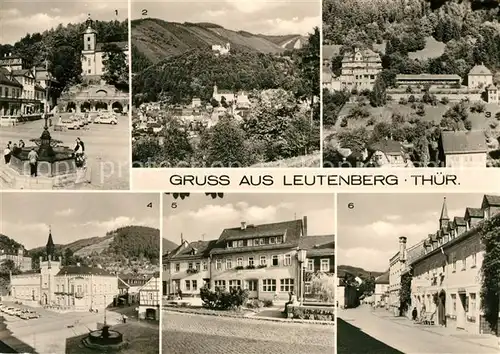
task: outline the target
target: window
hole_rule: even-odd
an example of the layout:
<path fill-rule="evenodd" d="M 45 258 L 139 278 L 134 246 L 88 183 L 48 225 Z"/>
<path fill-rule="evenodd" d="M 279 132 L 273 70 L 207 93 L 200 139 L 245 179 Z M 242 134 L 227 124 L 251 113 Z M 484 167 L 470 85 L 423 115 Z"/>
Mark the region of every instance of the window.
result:
<path fill-rule="evenodd" d="M 188 263 L 188 269 L 193 269 L 193 263 Z"/>
<path fill-rule="evenodd" d="M 232 259 L 228 258 L 227 260 L 226 258 L 226 269 L 231 269 L 232 267 Z"/>
<path fill-rule="evenodd" d="M 465 256 L 462 261 L 462 270 L 466 270 L 467 257 Z"/>
<path fill-rule="evenodd" d="M 198 270 L 199 272 L 200 268 L 200 262 L 197 262 L 195 266 L 196 270 Z"/>
<path fill-rule="evenodd" d="M 276 242 L 276 237 L 270 237 L 269 242 L 271 244 L 275 244 Z"/>
<path fill-rule="evenodd" d="M 227 244 L 227 248 L 232 248 L 232 242 L 228 242 Z"/>
<path fill-rule="evenodd" d="M 474 317 L 476 314 L 476 294 L 474 293 L 470 293 L 469 298 L 470 296 L 469 309 L 469 315 Z"/>
<path fill-rule="evenodd" d="M 230 291 L 232 289 L 241 289 L 241 280 L 229 280 L 229 287 Z"/>
<path fill-rule="evenodd" d="M 330 269 L 330 260 L 328 259 L 321 259 L 320 267 L 320 271 L 324 272 L 328 272 Z"/>
<path fill-rule="evenodd" d="M 207 270 L 208 268 L 207 262 L 205 261 L 204 260 L 202 264 L 203 270 Z"/>
<path fill-rule="evenodd" d="M 477 263 L 476 265 L 477 259 L 477 253 L 473 253 L 471 256 L 472 258 L 472 262 L 471 267 L 476 267 Z"/>
<path fill-rule="evenodd" d="M 57 286 L 57 292 L 59 292 L 59 283 Z"/>
<path fill-rule="evenodd" d="M 257 280 L 246 280 L 245 283 L 246 289 L 250 291 L 257 291 L 257 284 L 258 284 Z"/>
<path fill-rule="evenodd" d="M 456 313 L 457 306 L 456 299 L 456 294 L 452 294 L 451 296 L 452 302 L 452 315 L 455 315 Z"/>
<path fill-rule="evenodd" d="M 216 270 L 222 270 L 222 261 L 221 259 L 217 259 L 216 262 Z"/>
<path fill-rule="evenodd" d="M 221 289 L 225 289 L 226 288 L 226 284 L 225 280 L 216 280 L 215 283 L 215 287 L 217 287 Z"/>
<path fill-rule="evenodd" d="M 239 257 L 237 259 L 237 265 L 238 267 L 242 267 L 243 265 L 243 258 Z"/>
<path fill-rule="evenodd" d="M 87 46 L 87 50 L 91 50 L 91 46 L 89 43 Z"/>
<path fill-rule="evenodd" d="M 254 258 L 252 257 L 248 257 L 248 266 L 254 266 Z"/>
<path fill-rule="evenodd" d="M 243 247 L 244 245 L 243 241 L 244 242 L 243 240 L 239 240 L 238 243 L 238 247 Z"/>
<path fill-rule="evenodd" d="M 291 256 L 290 254 L 286 254 L 284 257 L 284 266 L 290 266 L 291 264 Z"/>
<path fill-rule="evenodd" d="M 185 283 L 185 289 L 186 291 L 190 291 L 191 289 L 190 284 L 191 286 L 191 284 L 190 280 L 186 280 Z"/>
<path fill-rule="evenodd" d="M 90 42 L 91 38 L 89 37 L 87 37 L 87 41 Z"/>
<path fill-rule="evenodd" d="M 278 266 L 279 264 L 279 259 L 277 255 L 273 255 L 272 258 L 272 266 Z"/>
<path fill-rule="evenodd" d="M 192 290 L 195 291 L 197 290 L 197 280 L 192 280 Z"/>
<path fill-rule="evenodd" d="M 278 244 L 281 244 L 283 241 L 283 236 L 278 236 L 276 240 L 277 245 Z"/>
<path fill-rule="evenodd" d="M 292 292 L 294 289 L 294 279 L 292 278 L 288 278 L 284 279 L 280 279 L 280 291 L 283 292 Z"/>
<path fill-rule="evenodd" d="M 232 247 L 238 247 L 238 241 L 234 240 L 233 242 L 232 240 Z"/>
<path fill-rule="evenodd" d="M 260 256 L 260 265 L 266 265 L 267 263 L 266 256 Z"/>
<path fill-rule="evenodd" d="M 314 271 L 314 260 L 312 259 L 308 259 L 307 262 L 307 270 L 310 271 Z"/>
<path fill-rule="evenodd" d="M 452 255 L 452 271 L 455 272 L 456 270 L 456 260 L 455 255 Z"/>
<path fill-rule="evenodd" d="M 82 286 L 82 285 L 77 285 L 77 293 L 82 293 L 82 289 L 83 291 Z"/>
<path fill-rule="evenodd" d="M 262 291 L 267 292 L 275 292 L 276 290 L 276 279 L 263 279 L 263 282 Z"/>

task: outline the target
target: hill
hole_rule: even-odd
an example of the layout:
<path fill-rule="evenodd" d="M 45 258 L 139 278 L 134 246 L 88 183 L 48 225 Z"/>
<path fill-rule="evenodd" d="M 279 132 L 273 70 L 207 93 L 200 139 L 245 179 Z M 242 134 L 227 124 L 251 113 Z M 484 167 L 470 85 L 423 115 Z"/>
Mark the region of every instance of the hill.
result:
<path fill-rule="evenodd" d="M 139 52 L 149 63 L 154 64 L 167 57 L 180 55 L 193 49 L 210 50 L 212 45 L 230 43 L 232 49 L 245 52 L 271 53 L 276 54 L 284 51 L 283 43 L 301 37 L 294 34 L 290 37 L 284 36 L 268 36 L 258 35 L 243 31 L 232 31 L 215 24 L 207 23 L 181 23 L 169 22 L 153 18 L 135 20 L 131 21 L 132 36 L 133 55 L 132 61 L 136 60 L 133 52 Z M 134 73 L 144 69 L 134 65 Z"/>
<path fill-rule="evenodd" d="M 339 265 L 337 268 L 337 272 L 339 275 L 343 273 L 349 273 L 362 279 L 366 279 L 372 277 L 376 278 L 377 277 L 383 274 L 385 272 L 368 271 L 362 268 L 346 265 Z"/>
<path fill-rule="evenodd" d="M 0 234 L 0 251 L 3 251 L 4 253 L 13 254 L 17 254 L 17 252 L 20 247 L 24 247 L 23 245 L 15 241 L 7 236 L 3 234 Z"/>
<path fill-rule="evenodd" d="M 162 241 L 162 253 L 165 254 L 165 253 L 174 249 L 179 246 L 177 244 L 167 239 L 163 238 Z"/>

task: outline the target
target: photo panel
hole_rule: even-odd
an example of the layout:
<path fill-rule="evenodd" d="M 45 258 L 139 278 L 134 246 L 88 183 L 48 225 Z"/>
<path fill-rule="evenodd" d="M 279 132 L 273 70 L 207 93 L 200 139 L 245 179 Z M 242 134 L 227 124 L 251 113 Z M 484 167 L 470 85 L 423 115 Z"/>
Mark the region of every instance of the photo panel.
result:
<path fill-rule="evenodd" d="M 232 0 L 162 1 L 143 1 L 131 0 L 131 33 L 133 81 L 132 88 L 133 115 L 132 142 L 132 163 L 134 168 L 164 168 L 187 167 L 199 168 L 274 167 L 320 167 L 320 42 L 321 0 L 280 0 L 236 1 Z"/>
<path fill-rule="evenodd" d="M 125 354 L 157 354 L 159 349 L 160 287 L 160 193 L 73 193 L 55 192 L 49 193 L 1 192 L 0 197 L 2 202 L 0 230 L 0 286 L 2 335 L 0 339 L 0 353 L 13 353 L 91 354 L 118 351 Z"/>
<path fill-rule="evenodd" d="M 458 193 L 408 194 L 338 194 L 338 246 L 337 250 L 338 304 L 337 353 L 488 353 L 498 350 L 499 298 L 499 273 L 498 255 L 500 251 L 500 195 L 487 193 L 462 194 Z"/>
<path fill-rule="evenodd" d="M 498 1 L 413 1 L 323 0 L 322 86 L 323 90 L 323 167 L 393 167 L 398 168 L 429 167 L 475 168 L 500 167 L 500 60 L 497 49 L 490 44 L 500 42 L 499 22 L 500 9 Z"/>
<path fill-rule="evenodd" d="M 129 189 L 130 161 L 130 120 L 128 20 L 128 0 L 122 0 L 103 3 L 96 0 L 67 2 L 34 0 L 30 1 L 2 1 L 0 41 L 0 143 L 4 158 L 0 165 L 0 189 L 67 189 L 106 190 Z"/>
<path fill-rule="evenodd" d="M 250 346 L 253 352 L 291 353 L 335 353 L 335 296 L 336 292 L 335 269 L 335 196 L 331 194 L 279 194 L 167 193 L 163 196 L 162 261 L 162 352 L 172 354 L 213 354 L 235 352 L 247 353 Z"/>

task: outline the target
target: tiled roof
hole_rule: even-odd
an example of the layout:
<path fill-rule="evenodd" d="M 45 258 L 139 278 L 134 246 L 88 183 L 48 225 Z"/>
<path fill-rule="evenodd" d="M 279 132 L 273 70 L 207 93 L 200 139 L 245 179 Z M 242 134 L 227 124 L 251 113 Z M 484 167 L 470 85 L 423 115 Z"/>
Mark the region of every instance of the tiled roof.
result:
<path fill-rule="evenodd" d="M 454 224 L 458 226 L 466 226 L 466 222 L 464 218 L 465 217 L 454 217 Z"/>
<path fill-rule="evenodd" d="M 300 238 L 299 243 L 299 249 L 303 249 L 307 250 L 307 257 L 313 257 L 335 255 L 335 249 L 334 245 L 335 243 L 335 239 L 334 235 L 323 235 L 321 236 L 305 236 Z"/>
<path fill-rule="evenodd" d="M 23 87 L 21 83 L 18 82 L 15 78 L 11 78 L 11 76 L 8 70 L 4 68 L 0 68 L 0 83 L 6 85 L 20 87 L 22 88 Z"/>
<path fill-rule="evenodd" d="M 254 250 L 273 249 L 291 247 L 297 247 L 299 243 L 299 238 L 302 233 L 302 220 L 294 220 L 290 221 L 258 225 L 247 225 L 244 230 L 240 227 L 234 228 L 224 229 L 216 244 L 210 253 L 215 254 L 220 253 L 235 252 L 235 249 L 226 250 L 225 247 L 228 240 L 240 240 L 257 238 L 261 237 L 280 236 L 286 235 L 285 241 L 281 244 L 277 244 L 256 246 L 242 247 L 245 250 L 250 249 Z"/>
<path fill-rule="evenodd" d="M 109 276 L 113 276 L 112 274 L 105 270 L 101 268 L 96 267 L 78 266 L 68 266 L 61 268 L 61 269 L 57 274 L 58 276 L 63 275 L 92 275 Z"/>
<path fill-rule="evenodd" d="M 492 195 L 485 195 L 484 197 L 484 201 L 486 201 L 487 205 L 490 206 L 500 206 L 500 196 Z"/>
<path fill-rule="evenodd" d="M 375 284 L 389 284 L 389 271 L 386 271 L 386 272 L 379 276 L 375 279 Z"/>
<path fill-rule="evenodd" d="M 487 152 L 486 139 L 483 131 L 443 131 L 441 133 L 441 137 L 443 149 L 445 154 L 463 153 L 476 152 Z"/>
<path fill-rule="evenodd" d="M 18 70 L 13 70 L 12 73 L 15 76 L 24 76 L 28 74 L 32 74 L 32 72 L 28 69 L 20 69 Z"/>
<path fill-rule="evenodd" d="M 97 43 L 96 48 L 96 52 L 100 52 L 104 51 L 103 48 L 107 45 L 114 45 L 118 46 L 121 50 L 127 50 L 128 48 L 128 42 L 126 41 L 122 41 L 124 42 L 117 42 L 101 43 Z"/>
<path fill-rule="evenodd" d="M 197 257 L 195 258 L 204 257 L 208 257 L 211 250 L 217 242 L 217 240 L 211 240 L 207 241 L 197 241 L 189 243 L 189 245 L 181 250 L 180 250 L 170 257 L 170 259 L 183 259 Z M 191 254 L 194 249 L 196 252 L 195 254 Z"/>
<path fill-rule="evenodd" d="M 118 289 L 126 289 L 130 288 L 130 286 L 120 278 L 118 278 Z"/>
<path fill-rule="evenodd" d="M 391 139 L 386 139 L 381 141 L 380 141 L 373 144 L 368 147 L 368 150 L 373 151 L 381 151 L 389 155 L 400 155 L 404 154 L 404 148 L 402 143 Z"/>
<path fill-rule="evenodd" d="M 470 70 L 469 75 L 492 75 L 491 71 L 485 66 L 483 65 L 476 65 Z"/>
<path fill-rule="evenodd" d="M 420 74 L 416 75 L 412 74 L 400 74 L 396 75 L 396 80 L 437 80 L 435 81 L 444 80 L 461 80 L 461 76 L 454 74 Z"/>
<path fill-rule="evenodd" d="M 473 208 L 467 207 L 466 210 L 466 215 L 467 215 L 472 218 L 483 218 L 484 216 L 483 210 L 480 208 Z"/>

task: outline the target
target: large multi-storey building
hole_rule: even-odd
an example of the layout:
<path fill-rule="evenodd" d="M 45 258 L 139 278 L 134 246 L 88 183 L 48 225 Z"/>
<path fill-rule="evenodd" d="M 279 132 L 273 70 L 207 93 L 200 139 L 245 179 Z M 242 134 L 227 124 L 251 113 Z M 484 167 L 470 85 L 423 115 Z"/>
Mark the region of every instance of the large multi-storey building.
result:
<path fill-rule="evenodd" d="M 307 236 L 307 218 L 302 219 L 254 226 L 243 221 L 239 227 L 225 229 L 217 240 L 191 242 L 182 241 L 181 245 L 163 257 L 162 291 L 164 296 L 178 293 L 180 288 L 182 294 L 197 295 L 201 287 L 206 285 L 213 289 L 217 287 L 228 290 L 232 288 L 243 288 L 249 290 L 250 297 L 262 300 L 288 300 L 290 292 L 300 293 L 300 266 L 304 267 L 304 273 L 321 273 L 335 274 L 334 255 L 334 236 Z M 304 292 L 309 292 L 306 278 Z"/>
<path fill-rule="evenodd" d="M 481 304 L 480 293 L 482 278 L 480 271 L 485 250 L 481 240 L 482 226 L 485 219 L 500 218 L 500 196 L 484 195 L 480 208 L 466 207 L 463 216 L 449 217 L 445 198 L 442 208 L 437 230 L 413 247 L 415 256 L 407 261 L 408 265 L 403 272 L 411 275 L 411 309 L 416 308 L 419 315 L 424 312 L 431 316 L 435 324 L 467 331 L 473 333 L 487 333 L 491 330 L 481 311 Z"/>
<path fill-rule="evenodd" d="M 21 246 L 16 252 L 11 252 L 3 250 L 0 250 L 0 264 L 1 264 L 8 260 L 12 261 L 15 267 L 19 269 L 21 272 L 31 270 L 32 266 L 32 258 L 24 256 L 24 250 Z"/>
<path fill-rule="evenodd" d="M 117 276 L 110 273 L 99 267 L 87 267 L 79 265 L 73 266 L 63 266 L 61 258 L 56 260 L 54 256 L 54 243 L 50 232 L 46 248 L 48 256 L 46 260 L 40 259 L 40 265 L 39 269 L 27 271 L 17 275 L 10 275 L 10 281 L 11 287 L 10 296 L 14 299 L 33 306 L 42 305 L 54 306 L 63 309 L 77 311 L 88 311 L 94 309 L 101 310 L 113 303 L 114 298 L 119 294 Z"/>
<path fill-rule="evenodd" d="M 353 52 L 347 53 L 343 56 L 340 80 L 342 88 L 350 90 L 354 89 L 363 90 L 367 89 L 371 90 L 373 87 L 378 74 L 382 71 L 382 61 L 379 54 L 369 49 L 361 50 L 357 47 Z"/>
<path fill-rule="evenodd" d="M 401 273 L 404 268 L 404 264 L 406 259 L 406 246 L 407 238 L 402 235 L 399 239 L 399 251 L 390 259 L 389 264 L 389 275 L 388 296 L 389 306 L 393 312 L 397 315 L 399 315 L 400 307 L 400 295 L 399 295 L 401 287 Z"/>

